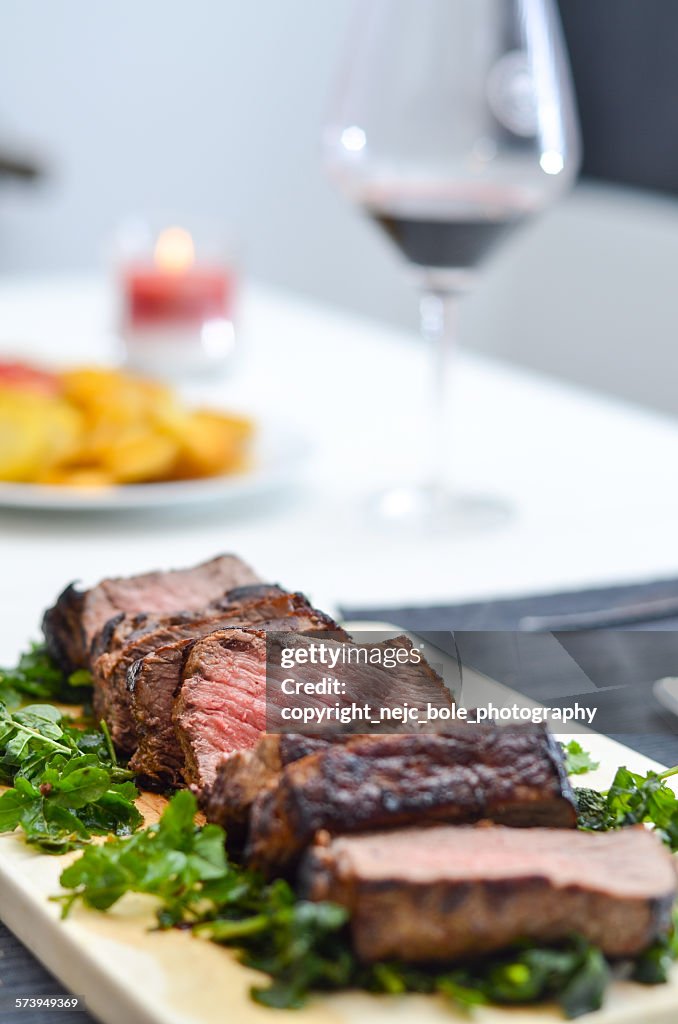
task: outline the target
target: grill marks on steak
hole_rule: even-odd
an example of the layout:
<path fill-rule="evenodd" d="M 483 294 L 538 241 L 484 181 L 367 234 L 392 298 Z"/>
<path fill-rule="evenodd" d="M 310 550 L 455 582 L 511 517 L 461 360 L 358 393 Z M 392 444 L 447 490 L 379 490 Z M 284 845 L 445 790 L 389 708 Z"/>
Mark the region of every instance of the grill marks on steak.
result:
<path fill-rule="evenodd" d="M 182 780 L 185 756 L 189 750 L 190 764 L 186 778 L 202 786 L 202 780 L 213 775 L 209 762 L 216 762 L 239 745 L 223 750 L 220 727 L 216 726 L 207 734 L 201 735 L 203 712 L 209 718 L 219 713 L 220 701 L 224 700 L 231 710 L 232 705 L 221 691 L 224 682 L 196 680 L 186 686 L 185 702 L 175 712 L 183 717 L 184 733 L 178 736 L 174 707 L 177 694 L 184 691 L 182 680 L 195 673 L 194 649 L 198 647 L 198 659 L 205 656 L 205 665 L 210 666 L 213 651 L 232 633 L 241 634 L 237 626 L 257 625 L 264 635 L 263 653 L 264 695 L 265 701 L 265 632 L 293 628 L 301 631 L 342 632 L 333 620 L 312 608 L 300 594 L 282 594 L 278 597 L 241 605 L 237 616 L 212 621 L 208 628 L 201 628 L 197 639 L 188 639 L 156 649 L 135 663 L 129 671 L 127 692 L 138 743 L 131 765 L 153 789 L 178 785 Z M 229 621 L 233 628 L 218 630 L 218 625 Z M 198 692 L 197 703 L 189 699 L 189 692 Z"/>
<path fill-rule="evenodd" d="M 483 825 L 404 830 L 337 838 L 314 848 L 307 857 L 302 873 L 305 892 L 313 900 L 333 900 L 350 910 L 353 944 L 363 961 L 396 958 L 413 962 L 449 960 L 496 951 L 524 938 L 549 944 L 578 932 L 610 957 L 635 957 L 669 929 L 677 878 L 672 858 L 659 839 L 641 825 L 603 833 L 534 829 L 525 830 Z"/>
<path fill-rule="evenodd" d="M 293 734 L 271 734 L 263 736 L 253 748 L 236 752 L 224 758 L 217 766 L 213 785 L 203 793 L 203 805 L 207 820 L 220 825 L 226 830 L 229 846 L 240 846 L 246 837 L 252 805 L 264 790 L 277 783 L 281 772 L 286 765 L 325 748 L 330 742 L 324 738 Z M 347 741 L 349 737 L 336 737 L 335 742 Z"/>
<path fill-rule="evenodd" d="M 281 769 L 277 783 L 269 786 L 252 804 L 247 856 L 255 866 L 269 873 L 290 868 L 319 829 L 335 833 L 352 833 L 378 828 L 394 828 L 419 823 L 465 823 L 486 819 L 514 826 L 543 826 L 572 829 L 577 823 L 573 795 L 565 770 L 562 750 L 543 725 L 504 726 L 460 724 L 455 730 L 445 733 L 356 737 L 344 745 L 330 745 Z M 214 820 L 216 807 L 213 799 L 210 820 Z"/>
<path fill-rule="evenodd" d="M 137 747 L 137 728 L 131 709 L 127 682 L 128 672 L 134 662 L 157 649 L 178 641 L 199 637 L 232 623 L 259 622 L 279 613 L 283 615 L 292 614 L 297 609 L 310 607 L 302 596 L 286 594 L 278 586 L 258 586 L 251 588 L 239 588 L 224 595 L 219 603 L 220 610 L 178 614 L 159 619 L 148 616 L 130 616 L 130 623 L 135 622 L 137 627 L 125 636 L 124 622 L 117 623 L 111 637 L 112 648 L 100 655 L 93 665 L 94 687 L 94 708 L 97 718 L 106 720 L 116 747 L 125 754 L 131 754 Z"/>
<path fill-rule="evenodd" d="M 132 577 L 106 579 L 86 592 L 79 592 L 71 585 L 62 593 L 53 607 L 46 612 L 43 621 L 43 630 L 49 652 L 66 672 L 88 666 L 93 642 L 109 620 L 122 613 L 133 614 L 140 612 L 161 615 L 204 609 L 233 587 L 260 582 L 254 571 L 234 555 L 223 555 L 192 568 L 162 572 L 153 572 Z"/>

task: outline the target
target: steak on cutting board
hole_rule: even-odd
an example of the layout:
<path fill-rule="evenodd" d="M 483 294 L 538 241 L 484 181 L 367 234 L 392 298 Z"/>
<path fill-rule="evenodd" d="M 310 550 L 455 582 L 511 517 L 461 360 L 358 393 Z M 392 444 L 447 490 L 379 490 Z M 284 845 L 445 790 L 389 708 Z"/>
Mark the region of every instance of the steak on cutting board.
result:
<path fill-rule="evenodd" d="M 173 709 L 174 727 L 184 752 L 186 781 L 202 791 L 213 784 L 218 763 L 228 754 L 253 747 L 264 733 L 280 701 L 288 699 L 275 687 L 269 688 L 267 709 L 267 668 L 270 682 L 278 672 L 287 674 L 274 657 L 267 662 L 266 636 L 262 631 L 233 629 L 222 633 L 215 633 L 192 646 L 184 669 L 183 681 Z M 411 705 L 428 701 L 451 708 L 451 697 L 442 680 L 424 660 L 417 664 L 403 665 L 401 674 L 378 664 L 360 665 L 360 673 L 375 704 L 401 706 L 406 699 Z M 412 643 L 404 636 L 379 643 L 346 644 L 346 634 L 323 637 L 324 647 L 349 647 L 353 650 L 412 650 Z M 312 637 L 293 633 L 277 633 L 274 643 L 282 648 L 318 645 Z M 350 692 L 341 696 L 316 694 L 304 700 L 319 705 L 353 704 Z M 336 722 L 324 738 L 329 738 L 339 732 Z"/>
<path fill-rule="evenodd" d="M 160 619 L 149 616 L 133 616 L 138 628 L 125 636 L 122 622 L 116 624 L 110 636 L 111 649 L 103 652 L 94 662 L 92 667 L 94 690 L 93 697 L 94 709 L 97 720 L 106 719 L 116 749 L 129 756 L 137 747 L 137 732 L 127 685 L 128 671 L 135 662 L 154 650 L 180 640 L 199 637 L 232 623 L 245 624 L 294 613 L 297 608 L 309 608 L 303 596 L 286 594 L 278 586 L 257 584 L 251 587 L 240 587 L 222 596 L 218 607 L 199 612 L 177 614 Z"/>
<path fill-rule="evenodd" d="M 81 667 L 88 667 L 93 642 L 108 621 L 122 613 L 156 613 L 160 615 L 204 609 L 233 587 L 259 582 L 259 578 L 251 568 L 234 555 L 223 555 L 197 566 L 181 570 L 157 571 L 132 577 L 105 579 L 88 591 L 80 592 L 72 584 L 64 590 L 53 607 L 47 610 L 43 619 L 43 630 L 49 653 L 67 673 Z"/>
<path fill-rule="evenodd" d="M 462 723 L 443 734 L 378 735 L 355 738 L 343 746 L 332 745 L 283 767 L 277 781 L 254 800 L 251 809 L 247 857 L 254 865 L 268 873 L 288 870 L 319 829 L 335 834 L 440 822 L 465 823 L 486 819 L 517 827 L 538 826 L 573 828 L 576 824 L 574 797 L 567 777 L 562 749 L 543 725 L 526 723 L 510 726 Z M 214 800 L 210 820 L 215 820 Z"/>
<path fill-rule="evenodd" d="M 303 595 L 281 593 L 277 597 L 241 604 L 238 616 L 213 620 L 209 627 L 196 630 L 192 637 L 157 648 L 133 664 L 128 672 L 127 693 L 138 746 L 130 764 L 150 788 L 164 788 L 179 785 L 184 775 L 185 750 L 196 751 L 196 767 L 190 770 L 186 780 L 198 782 L 212 776 L 210 759 L 217 763 L 224 755 L 220 725 L 216 722 L 211 732 L 201 734 L 199 720 L 193 726 L 187 718 L 185 744 L 179 742 L 173 714 L 175 699 L 182 688 L 182 678 L 190 671 L 187 663 L 196 645 L 208 649 L 232 632 L 240 633 L 236 626 L 255 626 L 264 633 L 292 629 L 317 633 L 329 632 L 333 635 L 346 635 L 330 617 L 312 608 Z M 216 684 L 213 698 L 206 696 L 207 707 L 212 714 L 217 713 L 224 695 Z M 248 712 L 245 704 L 241 710 L 246 717 Z M 205 764 L 204 770 L 197 767 L 203 760 Z M 229 622 L 232 628 L 223 629 Z"/>
<path fill-rule="evenodd" d="M 482 825 L 474 826 L 440 826 L 335 838 L 310 850 L 302 869 L 303 893 L 314 900 L 332 900 L 350 911 L 353 942 L 358 956 L 365 961 L 394 958 L 407 961 L 443 961 L 492 952 L 524 939 L 551 943 L 579 933 L 613 959 L 637 955 L 669 930 L 676 889 L 676 875 L 672 857 L 657 837 L 640 825 L 602 833 L 540 829 L 519 829 Z"/>
<path fill-rule="evenodd" d="M 217 766 L 213 784 L 202 795 L 202 804 L 207 821 L 218 824 L 226 830 L 230 846 L 241 845 L 247 834 L 251 806 L 264 790 L 278 781 L 281 772 L 285 766 L 326 747 L 330 741 L 321 737 L 296 734 L 270 734 L 262 737 L 254 747 L 228 755 Z M 355 737 L 339 736 L 335 741 L 346 742 Z"/>

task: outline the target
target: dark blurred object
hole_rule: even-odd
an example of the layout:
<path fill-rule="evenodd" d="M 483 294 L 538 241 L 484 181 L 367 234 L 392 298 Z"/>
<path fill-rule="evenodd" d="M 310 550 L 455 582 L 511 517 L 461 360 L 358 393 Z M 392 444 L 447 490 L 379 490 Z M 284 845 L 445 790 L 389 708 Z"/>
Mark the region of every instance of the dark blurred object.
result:
<path fill-rule="evenodd" d="M 579 108 L 584 152 L 582 175 L 618 183 L 678 193 L 678 132 L 677 128 L 678 64 L 676 57 L 676 39 L 678 35 L 678 2 L 670 0 L 558 0 L 568 46 Z"/>
<path fill-rule="evenodd" d="M 42 176 L 43 171 L 39 164 L 30 158 L 5 150 L 0 145 L 0 180 L 7 178 L 29 182 L 36 180 Z"/>

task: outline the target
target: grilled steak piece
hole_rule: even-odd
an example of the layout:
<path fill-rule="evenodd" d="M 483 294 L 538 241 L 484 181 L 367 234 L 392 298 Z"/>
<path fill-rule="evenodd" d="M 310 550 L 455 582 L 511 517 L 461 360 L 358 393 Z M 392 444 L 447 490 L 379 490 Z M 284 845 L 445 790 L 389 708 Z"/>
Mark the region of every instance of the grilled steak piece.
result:
<path fill-rule="evenodd" d="M 439 710 L 452 708 L 452 698 L 441 677 L 404 635 L 379 642 L 351 643 L 330 639 L 323 642 L 323 660 L 316 659 L 318 643 L 308 638 L 281 635 L 274 640 L 281 654 L 270 651 L 268 669 L 269 696 L 267 712 L 267 731 L 274 733 L 290 731 L 290 721 L 282 715 L 291 708 L 290 696 L 283 692 L 283 683 L 290 675 L 291 670 L 285 656 L 286 650 L 294 648 L 295 667 L 292 674 L 299 694 L 295 702 L 299 712 L 323 710 L 323 720 L 304 720 L 304 733 L 330 738 L 338 733 L 395 732 L 403 725 L 403 706 L 427 713 L 429 703 Z M 314 687 L 328 678 L 338 681 L 343 705 L 361 705 L 373 709 L 369 719 L 353 717 L 353 721 L 343 723 L 325 713 L 336 706 L 335 694 L 329 697 Z M 439 731 L 439 723 L 429 724 L 422 718 L 408 727 L 410 731 Z M 377 719 L 386 709 L 399 717 L 372 721 L 375 711 Z"/>
<path fill-rule="evenodd" d="M 217 629 L 227 623 L 233 627 L 255 625 L 264 632 L 290 629 L 319 632 L 342 632 L 333 620 L 312 608 L 300 594 L 283 594 L 278 597 L 238 605 L 238 615 L 227 617 L 226 613 L 195 631 L 192 637 L 156 649 L 135 663 L 129 670 L 127 691 L 138 744 L 130 765 L 141 775 L 144 784 L 152 788 L 165 788 L 178 785 L 182 780 L 186 749 L 196 753 L 196 762 L 187 779 L 202 786 L 207 775 L 212 776 L 211 762 L 217 763 L 225 753 L 219 741 L 211 733 L 201 737 L 187 720 L 188 735 L 182 745 L 178 740 L 173 714 L 175 698 L 182 687 L 182 674 L 187 659 L 195 646 L 203 646 L 202 637 L 206 637 L 209 645 L 213 638 L 221 638 L 238 629 Z M 223 696 L 216 686 L 212 705 L 206 697 L 207 714 L 218 714 Z M 218 737 L 220 726 L 216 721 L 215 728 Z M 197 764 L 204 760 L 204 769 Z"/>
<path fill-rule="evenodd" d="M 275 698 L 289 702 L 283 694 L 270 693 L 267 710 L 267 678 L 266 637 L 263 632 L 235 629 L 212 635 L 194 645 L 186 662 L 182 685 L 174 706 L 173 717 L 175 729 L 185 755 L 185 780 L 202 790 L 213 784 L 217 765 L 225 755 L 254 746 L 268 726 L 278 710 Z M 424 699 L 451 707 L 451 698 L 441 679 L 425 662 L 402 668 L 415 670 L 398 673 L 375 664 L 364 669 L 363 675 L 377 704 L 401 706 L 406 698 L 411 704 Z M 357 649 L 413 648 L 405 636 L 377 644 L 346 644 L 346 634 L 338 634 L 323 637 L 324 646 L 342 645 Z M 301 647 L 315 643 L 311 637 L 291 633 L 278 635 L 275 642 L 282 647 Z M 309 701 L 334 708 L 337 703 L 352 704 L 351 693 L 340 696 L 315 694 Z M 270 683 L 276 671 L 287 674 L 290 670 L 275 667 L 277 659 L 273 658 L 268 666 Z M 325 739 L 334 734 L 326 731 Z"/>
<path fill-rule="evenodd" d="M 343 746 L 333 745 L 284 767 L 276 784 L 266 789 L 252 804 L 247 855 L 253 864 L 269 873 L 288 869 L 321 828 L 332 833 L 350 833 L 422 823 L 465 823 L 486 819 L 512 826 L 544 826 L 569 829 L 577 825 L 574 799 L 565 769 L 562 748 L 542 725 L 522 724 L 509 727 L 460 723 L 457 728 L 444 734 L 389 735 L 357 738 Z"/>
<path fill-rule="evenodd" d="M 272 735 L 263 736 L 253 748 L 236 752 L 226 757 L 217 765 L 214 782 L 210 788 L 202 794 L 202 801 L 207 821 L 221 825 L 226 830 L 230 846 L 241 845 L 246 837 L 250 811 L 253 803 L 264 790 L 278 781 L 281 772 L 286 765 L 325 748 L 330 742 L 324 738 L 292 734 Z M 337 737 L 341 741 L 347 741 L 349 737 Z"/>
<path fill-rule="evenodd" d="M 134 662 L 158 648 L 184 639 L 200 637 L 232 623 L 242 624 L 255 623 L 271 618 L 291 614 L 298 608 L 306 610 L 310 607 L 302 596 L 286 594 L 278 586 L 258 586 L 250 588 L 239 588 L 223 596 L 219 603 L 219 610 L 210 610 L 194 613 L 181 613 L 159 619 L 152 616 L 132 616 L 138 627 L 127 635 L 123 621 L 117 623 L 110 635 L 111 649 L 101 654 L 93 663 L 94 708 L 97 720 L 106 719 L 115 746 L 126 755 L 132 753 L 137 747 L 137 732 L 127 685 L 128 671 Z"/>
<path fill-rule="evenodd" d="M 80 667 L 86 667 L 88 663 L 85 653 L 85 643 L 82 627 L 82 618 L 86 593 L 78 591 L 71 582 L 58 598 L 54 606 L 46 610 L 43 617 L 42 627 L 48 652 L 55 662 L 66 672 L 71 672 Z"/>
<path fill-rule="evenodd" d="M 183 679 L 173 705 L 172 724 L 183 754 L 185 781 L 201 791 L 209 788 L 214 781 L 217 766 L 225 756 L 254 746 L 263 735 L 266 725 L 266 634 L 264 629 L 231 629 L 216 632 L 192 645 L 183 670 Z M 343 640 L 348 639 L 347 634 L 326 616 L 320 614 L 320 620 L 300 622 L 296 629 L 316 633 L 325 632 Z M 280 632 L 295 625 L 290 619 L 268 628 Z M 295 641 L 302 638 L 295 632 Z"/>
<path fill-rule="evenodd" d="M 141 636 L 169 625 L 205 618 L 207 614 L 214 614 L 230 608 L 236 603 L 285 594 L 284 590 L 277 585 L 258 583 L 232 588 L 205 607 L 193 612 L 183 612 L 167 616 L 142 612 L 130 614 L 122 612 L 108 621 L 93 642 L 91 657 L 92 662 L 103 653 L 111 653 L 123 647 L 128 638 Z"/>
<path fill-rule="evenodd" d="M 192 568 L 165 572 L 154 572 L 127 578 L 106 579 L 88 591 L 78 592 L 72 584 L 61 594 L 55 605 L 46 612 L 43 621 L 43 630 L 49 652 L 65 671 L 88 666 L 93 642 L 108 621 L 121 613 L 149 612 L 163 615 L 205 608 L 233 587 L 260 582 L 255 573 L 238 558 L 232 555 L 223 555 Z"/>
<path fill-rule="evenodd" d="M 365 961 L 393 958 L 408 961 L 447 961 L 498 950 L 522 939 L 553 943 L 578 932 L 612 958 L 636 956 L 669 930 L 677 880 L 671 856 L 656 836 L 640 825 L 604 833 L 481 826 L 441 826 L 337 838 L 310 850 L 302 870 L 303 891 L 314 900 L 332 900 L 350 910 L 353 942 L 358 956 Z"/>

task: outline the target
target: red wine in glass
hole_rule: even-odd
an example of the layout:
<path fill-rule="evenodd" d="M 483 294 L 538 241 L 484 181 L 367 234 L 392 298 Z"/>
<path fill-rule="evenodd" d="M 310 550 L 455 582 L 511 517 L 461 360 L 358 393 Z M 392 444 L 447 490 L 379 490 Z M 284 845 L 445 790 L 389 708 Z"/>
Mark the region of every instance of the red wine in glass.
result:
<path fill-rule="evenodd" d="M 421 458 L 403 474 L 402 484 L 380 492 L 373 505 L 380 520 L 452 536 L 504 517 L 502 502 L 464 497 L 448 479 L 458 466 L 448 418 L 451 356 L 456 340 L 457 308 L 460 297 L 474 285 L 488 256 L 528 220 L 553 204 L 571 187 L 578 171 L 580 155 L 577 115 L 555 0 L 358 0 L 347 55 L 323 132 L 325 166 L 340 191 L 369 214 L 400 251 L 420 291 L 421 331 L 432 352 L 432 396 L 421 408 Z"/>
<path fill-rule="evenodd" d="M 472 270 L 481 265 L 496 247 L 529 219 L 536 206 L 524 190 L 507 188 L 475 189 L 464 196 L 454 189 L 434 189 L 412 185 L 405 190 L 399 188 L 372 186 L 358 201 L 398 248 L 406 261 L 418 268 L 436 270 Z"/>

